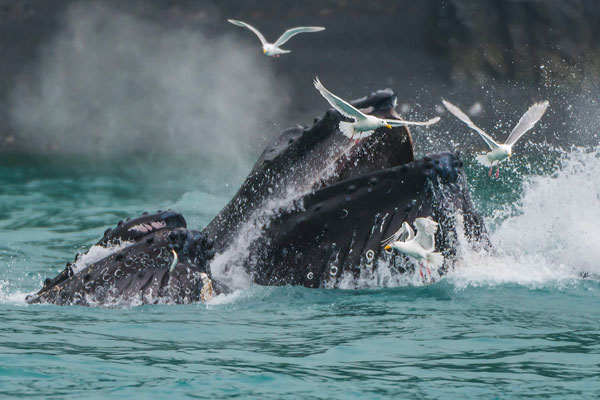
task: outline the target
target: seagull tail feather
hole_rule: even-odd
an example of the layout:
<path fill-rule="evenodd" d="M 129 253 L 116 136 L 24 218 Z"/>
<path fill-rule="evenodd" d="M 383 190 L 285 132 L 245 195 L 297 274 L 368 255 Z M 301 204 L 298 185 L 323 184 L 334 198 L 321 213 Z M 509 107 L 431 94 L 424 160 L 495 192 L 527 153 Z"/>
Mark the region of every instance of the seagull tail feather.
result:
<path fill-rule="evenodd" d="M 443 255 L 439 252 L 432 252 L 427 255 L 427 259 L 429 263 L 433 268 L 437 269 L 441 267 L 444 261 L 444 259 Z"/>
<path fill-rule="evenodd" d="M 492 166 L 492 162 L 490 162 L 487 156 L 487 154 L 479 154 L 481 155 L 476 155 L 476 158 L 479 163 L 487 167 L 488 167 Z"/>
<path fill-rule="evenodd" d="M 355 134 L 354 123 L 347 122 L 343 121 L 342 120 L 339 124 L 339 129 L 343 134 L 349 138 L 353 138 Z"/>

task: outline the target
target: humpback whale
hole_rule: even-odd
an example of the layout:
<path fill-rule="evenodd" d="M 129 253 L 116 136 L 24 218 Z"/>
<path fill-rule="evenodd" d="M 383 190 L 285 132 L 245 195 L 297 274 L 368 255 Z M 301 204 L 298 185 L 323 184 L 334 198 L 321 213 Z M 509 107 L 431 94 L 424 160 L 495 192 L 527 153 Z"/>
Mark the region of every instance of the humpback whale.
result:
<path fill-rule="evenodd" d="M 446 261 L 435 271 L 441 276 L 450 268 L 456 255 L 457 230 L 461 231 L 474 246 L 488 246 L 485 224 L 473 207 L 459 154 L 448 152 L 430 155 L 415 161 L 411 133 L 405 126 L 377 130 L 370 136 L 354 142 L 340 134 L 338 126 L 346 117 L 331 109 L 309 126 L 299 126 L 286 130 L 265 149 L 237 193 L 218 215 L 201 231 L 188 229 L 184 217 L 169 210 L 118 223 L 117 227 L 107 230 L 101 240 L 86 253 L 77 257 L 55 278 L 46 280 L 41 290 L 27 299 L 31 303 L 45 302 L 54 304 L 109 305 L 135 301 L 139 304 L 160 302 L 185 303 L 200 301 L 230 290 L 232 270 L 241 267 L 251 278 L 252 282 L 262 285 L 300 285 L 311 288 L 323 287 L 334 288 L 373 270 L 378 263 L 387 263 L 398 275 L 412 272 L 416 269 L 409 259 L 386 250 L 382 243 L 406 222 L 412 223 L 418 218 L 431 217 L 440 224 L 435 237 L 436 250 L 442 253 Z M 360 111 L 382 118 L 399 118 L 396 112 L 397 98 L 391 90 L 385 89 L 350 103 Z"/>
<path fill-rule="evenodd" d="M 189 303 L 211 299 L 215 294 L 226 293 L 228 289 L 212 278 L 207 264 L 213 255 L 211 241 L 201 232 L 187 229 L 186 221 L 180 214 L 170 211 L 146 215 L 125 222 L 121 221 L 115 228 L 106 230 L 102 238 L 86 254 L 76 256 L 55 279 L 46 279 L 42 289 L 35 295 L 26 299 L 30 303 L 40 303 L 92 305 L 97 304 L 121 304 L 122 299 L 128 303 L 137 302 L 141 304 L 162 302 Z M 103 254 L 99 259 L 94 259 L 93 253 Z"/>

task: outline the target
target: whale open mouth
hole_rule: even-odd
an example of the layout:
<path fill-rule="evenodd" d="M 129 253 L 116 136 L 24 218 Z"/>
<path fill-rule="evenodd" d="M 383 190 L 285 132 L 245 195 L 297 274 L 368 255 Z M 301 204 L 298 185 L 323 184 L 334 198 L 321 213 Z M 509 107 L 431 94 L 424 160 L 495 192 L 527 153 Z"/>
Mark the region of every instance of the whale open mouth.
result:
<path fill-rule="evenodd" d="M 309 287 L 334 287 L 373 269 L 380 259 L 384 259 L 402 274 L 407 271 L 406 261 L 400 260 L 398 265 L 391 253 L 380 244 L 405 222 L 410 223 L 420 217 L 433 217 L 441 225 L 437 238 L 442 247 L 451 248 L 450 238 L 456 224 L 451 215 L 465 211 L 465 223 L 484 231 L 482 223 L 473 211 L 462 174 L 462 164 L 456 154 L 446 153 L 428 156 L 421 160 L 414 160 L 413 143 L 409 130 L 405 127 L 378 129 L 370 136 L 354 141 L 340 133 L 339 124 L 347 119 L 331 108 L 310 127 L 299 127 L 288 129 L 266 148 L 237 194 L 203 231 L 214 240 L 217 254 L 221 254 L 212 265 L 221 277 L 227 276 L 230 264 L 242 265 L 256 283 L 267 285 L 301 285 Z M 396 98 L 391 90 L 383 90 L 351 103 L 368 114 L 387 119 L 397 119 Z"/>
<path fill-rule="evenodd" d="M 308 127 L 300 126 L 286 130 L 265 149 L 236 195 L 222 211 L 204 230 L 215 241 L 217 253 L 223 251 L 232 241 L 242 225 L 251 220 L 251 214 L 265 205 L 269 199 L 290 199 L 290 190 L 294 191 L 292 197 L 300 198 L 309 193 L 325 188 L 330 185 L 355 177 L 409 163 L 414 160 L 413 143 L 409 130 L 405 127 L 377 129 L 371 136 L 355 141 L 344 136 L 339 130 L 339 123 L 347 119 L 331 108 L 320 118 L 315 119 L 313 125 Z M 350 102 L 356 107 L 366 113 L 383 118 L 398 118 L 395 108 L 397 101 L 396 97 L 390 89 L 375 92 L 363 98 Z"/>

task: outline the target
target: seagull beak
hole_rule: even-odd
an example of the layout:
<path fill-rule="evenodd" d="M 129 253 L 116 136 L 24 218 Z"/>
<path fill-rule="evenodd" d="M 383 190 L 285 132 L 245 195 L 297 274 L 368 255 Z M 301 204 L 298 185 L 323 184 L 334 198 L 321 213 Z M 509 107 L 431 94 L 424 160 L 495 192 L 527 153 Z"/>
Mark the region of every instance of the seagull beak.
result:
<path fill-rule="evenodd" d="M 387 127 L 385 128 L 392 129 L 392 126 L 388 124 L 384 126 Z"/>
<path fill-rule="evenodd" d="M 263 53 L 266 54 L 267 52 L 267 50 L 265 49 L 263 49 Z"/>
<path fill-rule="evenodd" d="M 390 245 L 386 245 L 384 249 L 387 251 L 388 251 L 392 248 L 391 247 Z"/>

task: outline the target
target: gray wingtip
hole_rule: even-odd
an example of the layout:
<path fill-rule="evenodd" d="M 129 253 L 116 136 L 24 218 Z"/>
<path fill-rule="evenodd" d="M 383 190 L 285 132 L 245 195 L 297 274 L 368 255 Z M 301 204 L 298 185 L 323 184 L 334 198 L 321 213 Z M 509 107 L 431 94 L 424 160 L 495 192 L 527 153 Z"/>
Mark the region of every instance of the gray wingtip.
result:
<path fill-rule="evenodd" d="M 315 76 L 314 80 L 313 81 L 314 86 L 318 89 L 321 87 L 322 87 L 322 85 L 318 77 L 319 76 Z"/>
<path fill-rule="evenodd" d="M 446 108 L 453 106 L 453 103 L 452 103 L 447 100 L 443 98 L 442 99 L 442 103 Z"/>
<path fill-rule="evenodd" d="M 307 31 L 305 32 L 317 32 L 322 31 L 326 29 L 325 27 L 315 26 L 310 26 L 306 27 L 301 27 Z"/>
<path fill-rule="evenodd" d="M 537 109 L 538 112 L 542 112 L 541 113 L 542 116 L 546 111 L 549 105 L 549 101 L 548 100 L 544 100 L 544 101 L 534 103 L 530 108 L 531 109 Z"/>

